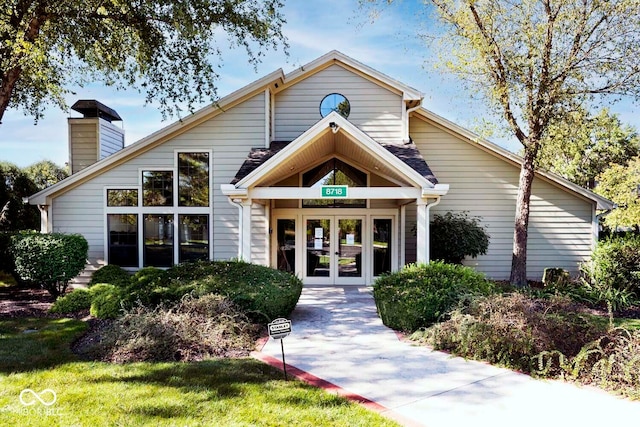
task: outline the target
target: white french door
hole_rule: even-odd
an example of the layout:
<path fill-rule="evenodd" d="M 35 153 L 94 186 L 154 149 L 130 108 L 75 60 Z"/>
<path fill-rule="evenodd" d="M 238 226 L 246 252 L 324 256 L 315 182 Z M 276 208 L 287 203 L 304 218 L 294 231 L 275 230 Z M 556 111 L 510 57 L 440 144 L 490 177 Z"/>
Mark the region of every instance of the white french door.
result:
<path fill-rule="evenodd" d="M 366 246 L 364 239 L 366 235 L 364 216 L 313 215 L 303 217 L 306 240 L 305 250 L 303 256 L 304 283 L 315 284 L 364 284 L 366 276 L 365 259 L 367 259 L 363 250 Z"/>

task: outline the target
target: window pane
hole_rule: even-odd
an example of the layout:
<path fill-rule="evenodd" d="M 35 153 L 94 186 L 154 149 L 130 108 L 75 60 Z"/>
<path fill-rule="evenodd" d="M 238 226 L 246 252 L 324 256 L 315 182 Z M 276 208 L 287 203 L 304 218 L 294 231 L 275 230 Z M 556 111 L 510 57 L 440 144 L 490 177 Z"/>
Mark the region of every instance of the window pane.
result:
<path fill-rule="evenodd" d="M 178 180 L 179 206 L 190 206 L 205 207 L 209 206 L 209 153 L 178 153 Z"/>
<path fill-rule="evenodd" d="M 107 214 L 108 230 L 108 263 L 124 267 L 139 267 L 138 258 L 138 216 L 134 214 Z"/>
<path fill-rule="evenodd" d="M 143 171 L 143 206 L 173 206 L 173 171 Z"/>
<path fill-rule="evenodd" d="M 179 215 L 180 233 L 179 262 L 193 261 L 198 260 L 209 260 L 209 231 L 208 223 L 209 219 L 208 215 Z"/>
<path fill-rule="evenodd" d="M 138 190 L 132 189 L 107 189 L 107 206 L 112 206 L 116 207 L 125 206 L 138 206 Z"/>
<path fill-rule="evenodd" d="M 392 234 L 391 219 L 374 219 L 373 234 L 373 261 L 374 277 L 391 271 L 391 244 Z"/>
<path fill-rule="evenodd" d="M 173 215 L 152 215 L 146 214 L 144 217 L 144 266 L 169 267 L 173 265 Z"/>
<path fill-rule="evenodd" d="M 277 219 L 277 240 L 278 244 L 277 255 L 277 269 L 293 273 L 295 269 L 295 219 Z"/>
<path fill-rule="evenodd" d="M 319 187 L 325 185 L 346 185 L 349 187 L 366 187 L 367 183 L 367 174 L 339 160 L 334 158 L 308 171 L 303 174 L 303 187 Z M 366 207 L 366 200 L 362 199 L 303 199 L 303 207 Z"/>

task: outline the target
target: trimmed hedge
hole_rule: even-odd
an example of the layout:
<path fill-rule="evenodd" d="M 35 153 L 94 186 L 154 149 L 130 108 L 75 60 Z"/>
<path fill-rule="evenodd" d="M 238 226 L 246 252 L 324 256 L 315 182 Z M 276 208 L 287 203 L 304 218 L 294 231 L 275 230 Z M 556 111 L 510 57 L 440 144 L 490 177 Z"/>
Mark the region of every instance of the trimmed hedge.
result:
<path fill-rule="evenodd" d="M 90 287 L 99 283 L 108 283 L 120 287 L 124 287 L 130 284 L 131 275 L 127 271 L 116 265 L 105 265 L 94 272 L 88 285 Z"/>
<path fill-rule="evenodd" d="M 440 262 L 432 262 L 427 265 L 409 265 L 397 272 L 380 277 L 374 282 L 373 293 L 378 311 L 383 322 L 386 326 L 398 330 L 411 332 L 444 319 L 460 302 L 473 295 L 488 295 L 495 291 L 494 285 L 486 279 L 484 275 L 468 267 Z"/>
<path fill-rule="evenodd" d="M 110 284 L 96 284 L 90 289 L 91 297 L 90 314 L 95 317 L 103 319 L 114 319 L 121 316 L 124 310 L 123 303 L 123 294 L 122 289 Z"/>
<path fill-rule="evenodd" d="M 41 285 L 45 289 L 56 298 L 65 293 L 69 281 L 80 273 L 85 266 L 88 250 L 88 243 L 83 236 L 76 234 L 70 234 L 52 233 L 48 234 L 32 233 L 21 233 L 14 235 L 11 239 L 11 251 L 15 264 L 15 270 L 21 280 Z"/>
<path fill-rule="evenodd" d="M 49 310 L 50 313 L 64 314 L 75 313 L 82 310 L 88 309 L 91 307 L 92 299 L 92 293 L 85 289 L 76 289 L 68 294 L 57 299 Z"/>

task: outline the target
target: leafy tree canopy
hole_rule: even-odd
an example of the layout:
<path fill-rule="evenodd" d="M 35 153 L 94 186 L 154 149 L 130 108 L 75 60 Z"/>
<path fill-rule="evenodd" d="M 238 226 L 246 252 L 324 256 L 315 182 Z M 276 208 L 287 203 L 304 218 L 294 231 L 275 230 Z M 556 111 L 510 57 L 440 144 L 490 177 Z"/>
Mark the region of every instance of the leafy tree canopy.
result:
<path fill-rule="evenodd" d="M 251 63 L 257 63 L 265 50 L 286 43 L 280 27 L 285 22 L 280 12 L 282 0 L 130 0 L 3 0 L 0 15 L 0 121 L 7 108 L 23 109 L 25 113 L 40 118 L 46 103 L 66 108 L 64 97 L 69 91 L 68 87 L 98 80 L 118 88 L 135 87 L 146 94 L 146 102 L 157 101 L 164 115 L 178 113 L 182 104 L 192 111 L 197 103 L 216 101 L 217 62 L 221 59 L 219 40 L 226 37 L 232 47 L 244 47 Z"/>
<path fill-rule="evenodd" d="M 61 167 L 49 160 L 42 160 L 31 165 L 23 169 L 23 171 L 26 175 L 35 185 L 39 191 L 44 189 L 68 177 L 69 173 L 67 167 Z"/>
<path fill-rule="evenodd" d="M 598 185 L 594 191 L 608 198 L 616 203 L 618 207 L 608 214 L 605 218 L 605 223 L 609 226 L 613 228 L 620 226 L 639 228 L 640 224 L 640 157 L 635 157 L 626 166 L 618 164 L 613 165 L 598 176 Z"/>
<path fill-rule="evenodd" d="M 613 164 L 625 166 L 629 160 L 640 154 L 640 138 L 636 130 L 632 127 L 623 125 L 618 117 L 604 108 L 596 115 L 591 115 L 586 111 L 581 109 L 574 112 L 564 115 L 562 120 L 552 122 L 544 138 L 537 162 L 539 167 L 558 174 L 571 181 L 585 188 L 593 189 L 595 185 L 597 176 L 602 173 Z"/>

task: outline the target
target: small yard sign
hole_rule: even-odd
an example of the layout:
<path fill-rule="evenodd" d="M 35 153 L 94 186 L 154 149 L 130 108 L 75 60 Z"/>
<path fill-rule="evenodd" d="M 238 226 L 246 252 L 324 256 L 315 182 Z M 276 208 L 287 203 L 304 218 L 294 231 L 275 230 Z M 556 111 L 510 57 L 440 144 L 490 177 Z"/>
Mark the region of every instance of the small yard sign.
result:
<path fill-rule="evenodd" d="M 292 327 L 291 320 L 286 319 L 282 318 L 278 318 L 268 324 L 268 332 L 271 338 L 275 339 L 280 340 L 281 346 L 283 368 L 285 380 L 288 380 L 287 376 L 285 356 L 283 342 L 283 338 L 287 336 L 291 333 Z"/>
<path fill-rule="evenodd" d="M 291 333 L 292 328 L 291 327 L 291 321 L 283 318 L 279 318 L 268 324 L 268 331 L 270 336 L 275 339 L 281 339 L 287 336 Z"/>
<path fill-rule="evenodd" d="M 321 198 L 347 198 L 348 187 L 347 185 L 325 185 L 321 187 Z"/>

